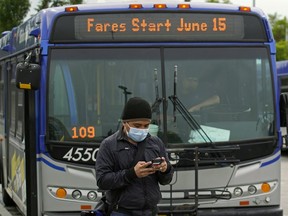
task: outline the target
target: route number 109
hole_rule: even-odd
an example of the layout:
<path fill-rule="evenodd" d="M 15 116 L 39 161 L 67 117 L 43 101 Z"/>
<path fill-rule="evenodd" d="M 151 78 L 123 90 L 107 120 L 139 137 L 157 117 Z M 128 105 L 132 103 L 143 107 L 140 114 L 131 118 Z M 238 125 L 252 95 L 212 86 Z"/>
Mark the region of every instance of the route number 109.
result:
<path fill-rule="evenodd" d="M 95 128 L 93 126 L 90 126 L 86 127 L 78 127 L 80 128 L 74 127 L 72 129 L 72 138 L 74 139 L 83 138 L 81 139 L 86 138 L 94 138 L 95 136 Z"/>

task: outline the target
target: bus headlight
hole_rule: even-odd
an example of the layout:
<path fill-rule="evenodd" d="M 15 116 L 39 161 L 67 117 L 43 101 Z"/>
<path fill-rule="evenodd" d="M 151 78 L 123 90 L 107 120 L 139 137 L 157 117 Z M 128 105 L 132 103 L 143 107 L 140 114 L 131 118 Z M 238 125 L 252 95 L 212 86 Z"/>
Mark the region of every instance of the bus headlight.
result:
<path fill-rule="evenodd" d="M 94 201 L 97 197 L 97 196 L 96 192 L 92 191 L 91 191 L 87 194 L 87 198 L 92 201 Z"/>
<path fill-rule="evenodd" d="M 75 199 L 79 199 L 83 196 L 82 195 L 81 191 L 77 190 L 74 190 L 72 193 L 72 197 Z"/>
<path fill-rule="evenodd" d="M 233 192 L 233 193 L 236 197 L 240 197 L 243 193 L 243 191 L 240 187 L 236 187 Z"/>
<path fill-rule="evenodd" d="M 253 185 L 250 185 L 248 188 L 248 193 L 252 195 L 256 193 L 257 192 L 257 188 Z"/>

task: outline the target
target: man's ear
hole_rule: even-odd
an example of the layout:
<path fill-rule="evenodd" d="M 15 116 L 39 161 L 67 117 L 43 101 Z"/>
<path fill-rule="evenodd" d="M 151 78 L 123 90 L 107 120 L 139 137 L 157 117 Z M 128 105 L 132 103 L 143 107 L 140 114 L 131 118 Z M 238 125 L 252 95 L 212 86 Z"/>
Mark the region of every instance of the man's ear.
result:
<path fill-rule="evenodd" d="M 123 128 L 124 128 L 124 132 L 125 132 L 129 131 L 127 129 L 127 122 L 122 122 Z"/>

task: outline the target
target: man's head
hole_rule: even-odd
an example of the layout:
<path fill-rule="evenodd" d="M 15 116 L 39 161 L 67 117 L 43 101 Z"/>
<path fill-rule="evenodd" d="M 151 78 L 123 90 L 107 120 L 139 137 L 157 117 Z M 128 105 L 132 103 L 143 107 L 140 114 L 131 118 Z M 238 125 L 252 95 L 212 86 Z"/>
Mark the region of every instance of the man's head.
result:
<path fill-rule="evenodd" d="M 129 99 L 124 108 L 122 115 L 122 119 L 124 128 L 123 127 L 124 130 L 127 134 L 129 138 L 136 142 L 139 142 L 145 139 L 148 133 L 148 128 L 151 121 L 152 111 L 151 113 L 151 108 L 148 102 L 141 98 L 137 97 L 132 97 L 134 98 Z"/>
<path fill-rule="evenodd" d="M 183 80 L 183 87 L 189 89 L 196 89 L 198 86 L 199 82 L 199 78 L 195 76 L 191 76 L 187 77 L 187 78 Z"/>
<path fill-rule="evenodd" d="M 144 120 L 151 120 L 152 112 L 151 113 L 151 108 L 148 102 L 145 100 L 139 97 L 134 97 L 129 99 L 124 108 L 122 115 L 122 121 Z"/>

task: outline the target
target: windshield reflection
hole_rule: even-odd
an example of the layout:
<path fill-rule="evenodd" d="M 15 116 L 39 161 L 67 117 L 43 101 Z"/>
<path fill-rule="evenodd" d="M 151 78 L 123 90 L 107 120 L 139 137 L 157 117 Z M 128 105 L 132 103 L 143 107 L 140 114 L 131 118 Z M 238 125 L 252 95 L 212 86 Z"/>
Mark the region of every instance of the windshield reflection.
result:
<path fill-rule="evenodd" d="M 237 141 L 264 138 L 274 135 L 274 110 L 270 66 L 265 48 L 221 48 L 166 48 L 162 50 L 158 48 L 153 48 L 81 49 L 53 49 L 51 53 L 49 84 L 49 108 L 48 139 L 56 141 L 95 142 L 100 142 L 106 137 L 118 130 L 121 126 L 121 114 L 125 103 L 130 97 L 139 96 L 150 102 L 153 111 L 149 134 L 159 136 L 166 143 L 172 143 L 192 145 L 200 143 Z M 177 107 L 181 107 L 181 112 Z"/>

